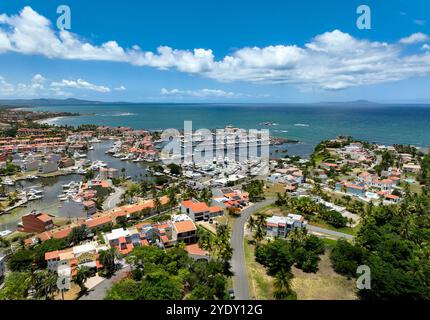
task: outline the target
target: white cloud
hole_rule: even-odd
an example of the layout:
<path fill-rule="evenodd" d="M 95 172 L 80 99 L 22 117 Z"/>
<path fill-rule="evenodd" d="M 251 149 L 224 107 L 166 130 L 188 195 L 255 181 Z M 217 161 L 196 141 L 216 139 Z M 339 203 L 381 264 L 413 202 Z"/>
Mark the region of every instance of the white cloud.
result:
<path fill-rule="evenodd" d="M 25 7 L 18 15 L 0 15 L 0 52 L 10 51 L 25 54 L 43 55 L 49 58 L 121 62 L 144 67 L 151 67 L 163 70 L 174 70 L 194 74 L 224 82 L 231 81 L 243 81 L 255 83 L 269 83 L 288 84 L 307 89 L 338 90 L 361 85 L 368 85 L 402 80 L 413 77 L 430 75 L 430 54 L 422 51 L 415 54 L 405 53 L 402 44 L 410 44 L 427 41 L 428 37 L 421 33 L 416 33 L 393 44 L 357 39 L 346 33 L 336 30 L 318 35 L 302 47 L 295 45 L 284 45 L 241 48 L 218 60 L 211 49 L 178 50 L 165 46 L 159 47 L 156 52 L 144 51 L 137 46 L 133 46 L 129 49 L 123 48 L 115 41 L 109 41 L 100 45 L 95 45 L 68 31 L 54 31 L 51 22 L 29 7 Z M 84 81 L 64 80 L 56 84 L 60 87 L 72 87 L 105 92 L 111 91 L 108 87 L 93 85 Z"/>
<path fill-rule="evenodd" d="M 62 80 L 58 82 L 51 82 L 49 85 L 45 86 L 47 80 L 40 74 L 35 74 L 28 83 L 22 83 L 22 82 L 15 84 L 9 83 L 4 77 L 0 76 L 0 95 L 4 96 L 19 97 L 23 96 L 27 97 L 48 96 L 61 96 L 65 97 L 74 95 L 68 91 L 64 91 L 64 89 L 68 89 L 89 90 L 104 93 L 110 92 L 112 90 L 108 87 L 95 85 L 87 81 L 81 79 L 75 80 Z"/>
<path fill-rule="evenodd" d="M 126 89 L 126 87 L 122 85 L 113 89 L 116 91 L 125 91 Z"/>
<path fill-rule="evenodd" d="M 110 88 L 103 86 L 93 84 L 87 81 L 82 79 L 74 80 L 68 80 L 64 79 L 60 82 L 52 82 L 51 85 L 53 87 L 71 88 L 76 89 L 81 89 L 94 91 L 104 93 L 110 92 L 111 90 Z"/>
<path fill-rule="evenodd" d="M 241 93 L 228 92 L 223 90 L 217 89 L 207 89 L 191 90 L 187 90 L 173 89 L 169 90 L 165 88 L 161 88 L 161 94 L 167 96 L 186 96 L 198 98 L 236 98 L 245 96 Z"/>
<path fill-rule="evenodd" d="M 426 34 L 419 32 L 417 33 L 411 34 L 410 36 L 400 39 L 399 43 L 400 42 L 402 44 L 411 44 L 420 43 L 424 42 L 428 40 L 428 36 Z"/>
<path fill-rule="evenodd" d="M 430 50 L 430 45 L 428 44 L 423 44 L 421 48 L 423 50 Z"/>
<path fill-rule="evenodd" d="M 4 77 L 0 76 L 0 94 L 3 95 L 8 95 L 13 93 L 15 89 L 15 88 L 12 84 L 8 83 Z"/>

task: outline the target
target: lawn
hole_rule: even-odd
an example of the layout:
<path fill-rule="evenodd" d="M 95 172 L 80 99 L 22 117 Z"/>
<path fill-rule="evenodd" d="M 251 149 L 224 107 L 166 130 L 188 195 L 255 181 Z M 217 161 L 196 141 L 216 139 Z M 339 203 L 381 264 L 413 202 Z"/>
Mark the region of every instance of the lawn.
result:
<path fill-rule="evenodd" d="M 264 193 L 267 198 L 276 198 L 277 194 L 277 193 L 284 194 L 285 190 L 285 186 L 282 186 L 284 185 L 277 183 L 273 183 L 275 184 L 268 184 L 267 188 L 264 189 Z"/>
<path fill-rule="evenodd" d="M 245 260 L 248 276 L 250 296 L 251 299 L 262 300 L 273 300 L 273 278 L 266 273 L 266 269 L 261 265 L 255 261 L 254 250 L 255 246 L 251 244 L 247 241 L 251 238 L 245 238 L 244 240 Z"/>
<path fill-rule="evenodd" d="M 316 273 L 306 273 L 301 270 L 294 267 L 292 269 L 294 276 L 292 283 L 293 289 L 296 291 L 298 300 L 357 300 L 355 282 L 354 280 L 350 280 L 334 272 L 329 257 L 329 250 L 326 250 L 325 254 L 321 256 L 321 260 L 319 266 L 319 271 Z"/>

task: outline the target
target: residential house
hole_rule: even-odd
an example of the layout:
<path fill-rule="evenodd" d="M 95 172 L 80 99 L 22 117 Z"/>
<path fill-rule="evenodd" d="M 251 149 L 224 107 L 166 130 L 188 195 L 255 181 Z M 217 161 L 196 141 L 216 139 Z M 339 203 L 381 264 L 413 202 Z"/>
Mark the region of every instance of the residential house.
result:
<path fill-rule="evenodd" d="M 285 238 L 291 230 L 298 228 L 304 228 L 307 224 L 303 216 L 295 214 L 288 214 L 288 217 L 280 216 L 272 216 L 266 220 L 266 230 L 267 236 L 278 238 Z"/>
<path fill-rule="evenodd" d="M 172 239 L 176 241 L 178 243 L 183 242 L 186 244 L 191 244 L 196 242 L 197 241 L 197 237 L 196 233 L 197 229 L 195 225 L 192 220 L 188 218 L 188 219 L 180 221 L 174 222 L 173 224 L 172 235 Z"/>
<path fill-rule="evenodd" d="M 34 211 L 30 213 L 22 216 L 22 221 L 20 225 L 22 231 L 30 233 L 41 233 L 53 229 L 54 225 L 53 220 L 51 216 L 45 213 L 39 213 Z"/>
<path fill-rule="evenodd" d="M 213 206 L 209 207 L 205 202 L 201 202 L 194 199 L 182 201 L 181 206 L 181 212 L 187 215 L 194 221 L 206 221 L 216 216 L 222 215 L 225 211 L 219 206 Z"/>
<path fill-rule="evenodd" d="M 112 232 L 105 234 L 105 238 L 106 242 L 111 247 L 117 248 L 121 254 L 125 255 L 129 253 L 136 247 L 143 245 L 147 245 L 147 241 L 141 238 L 140 234 L 135 230 L 134 230 L 120 228 L 112 230 Z"/>

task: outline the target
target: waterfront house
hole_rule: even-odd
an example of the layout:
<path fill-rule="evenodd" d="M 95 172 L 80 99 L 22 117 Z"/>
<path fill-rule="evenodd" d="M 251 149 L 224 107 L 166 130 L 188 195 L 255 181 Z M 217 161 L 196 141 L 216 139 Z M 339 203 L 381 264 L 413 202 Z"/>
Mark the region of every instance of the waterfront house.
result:
<path fill-rule="evenodd" d="M 21 227 L 22 231 L 30 233 L 39 233 L 44 232 L 50 230 L 54 228 L 54 225 L 53 220 L 51 216 L 45 213 L 39 213 L 34 211 L 30 213 L 23 216 L 22 215 L 22 220 Z"/>
<path fill-rule="evenodd" d="M 97 212 L 97 210 L 95 202 L 90 200 L 86 201 L 78 197 L 70 198 L 64 202 L 59 210 L 62 216 L 70 218 L 85 218 L 89 217 Z"/>
<path fill-rule="evenodd" d="M 103 168 L 103 167 L 99 169 L 99 178 L 102 180 L 114 179 L 119 178 L 119 170 L 118 170 L 114 168 Z"/>

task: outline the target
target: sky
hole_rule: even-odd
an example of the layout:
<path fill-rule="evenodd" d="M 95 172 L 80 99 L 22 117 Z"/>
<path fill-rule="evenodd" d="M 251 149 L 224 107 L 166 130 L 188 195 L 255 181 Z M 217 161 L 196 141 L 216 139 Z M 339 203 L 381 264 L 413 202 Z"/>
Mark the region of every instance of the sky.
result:
<path fill-rule="evenodd" d="M 64 0 L 4 1 L 0 3 L 0 99 L 33 98 L 74 98 L 105 101 L 154 102 L 226 102 L 230 103 L 259 102 L 307 102 L 368 100 L 378 102 L 430 102 L 430 0 L 327 0 L 323 1 L 311 0 L 218 1 L 190 0 L 136 1 Z M 56 12 L 60 4 L 70 7 L 70 29 L 58 29 L 57 19 L 62 15 Z M 356 20 L 362 15 L 356 11 L 360 5 L 367 5 L 370 10 L 370 29 L 358 29 Z"/>

